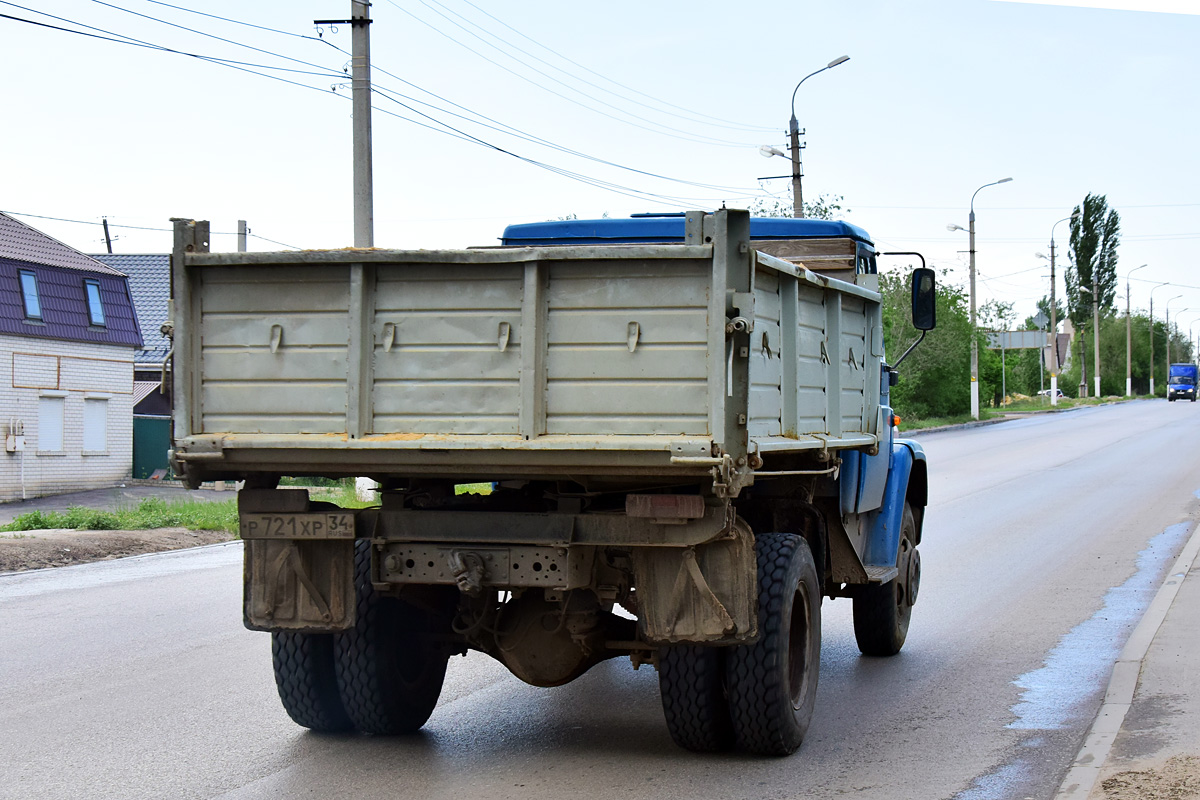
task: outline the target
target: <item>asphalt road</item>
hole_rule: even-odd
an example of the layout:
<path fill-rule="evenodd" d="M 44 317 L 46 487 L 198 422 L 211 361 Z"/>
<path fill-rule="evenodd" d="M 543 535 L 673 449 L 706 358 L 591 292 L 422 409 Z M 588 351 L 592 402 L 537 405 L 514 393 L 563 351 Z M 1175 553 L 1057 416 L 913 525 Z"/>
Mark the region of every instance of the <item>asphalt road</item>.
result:
<path fill-rule="evenodd" d="M 526 687 L 484 656 L 453 659 L 440 705 L 421 736 L 401 739 L 315 735 L 294 727 L 279 705 L 271 676 L 269 635 L 245 631 L 240 624 L 240 546 L 234 544 L 0 578 L 0 798 L 153 797 L 192 798 L 361 797 L 436 798 L 833 798 L 994 799 L 1051 798 L 1099 706 L 1112 661 L 1184 540 L 1200 508 L 1200 404 L 1142 401 L 924 436 L 931 464 L 931 501 L 925 530 L 922 589 L 905 652 L 892 659 L 863 659 L 853 643 L 849 601 L 826 602 L 822 673 L 815 719 L 802 749 L 791 758 L 701 757 L 675 749 L 662 722 L 655 672 L 609 661 L 569 686 L 549 690 Z"/>

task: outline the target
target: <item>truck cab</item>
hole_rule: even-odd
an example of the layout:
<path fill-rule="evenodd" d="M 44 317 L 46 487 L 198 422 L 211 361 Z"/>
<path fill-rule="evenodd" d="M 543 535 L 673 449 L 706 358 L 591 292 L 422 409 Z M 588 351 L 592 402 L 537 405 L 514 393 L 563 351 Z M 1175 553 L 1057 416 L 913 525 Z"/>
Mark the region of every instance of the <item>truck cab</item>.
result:
<path fill-rule="evenodd" d="M 1197 364 L 1187 363 L 1170 364 L 1167 392 L 1167 400 L 1172 401 L 1179 399 L 1187 399 L 1195 403 L 1197 395 L 1198 369 Z"/>

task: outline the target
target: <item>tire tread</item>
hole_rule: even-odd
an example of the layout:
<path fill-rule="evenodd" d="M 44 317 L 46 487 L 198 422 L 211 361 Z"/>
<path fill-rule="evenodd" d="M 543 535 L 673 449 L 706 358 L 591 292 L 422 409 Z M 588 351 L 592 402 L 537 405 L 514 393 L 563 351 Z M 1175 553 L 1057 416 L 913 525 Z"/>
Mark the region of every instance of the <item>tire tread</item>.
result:
<path fill-rule="evenodd" d="M 807 543 L 799 536 L 782 533 L 763 533 L 756 537 L 758 584 L 759 639 L 756 644 L 731 648 L 727 666 L 730 709 L 737 745 L 742 749 L 761 755 L 788 755 L 798 749 L 807 730 L 819 671 L 820 629 L 820 595 L 816 569 Z M 809 664 L 811 682 L 809 694 L 798 714 L 792 710 L 786 675 L 790 621 L 781 619 L 789 594 L 796 592 L 799 580 L 808 583 L 816 641 L 813 663 Z"/>

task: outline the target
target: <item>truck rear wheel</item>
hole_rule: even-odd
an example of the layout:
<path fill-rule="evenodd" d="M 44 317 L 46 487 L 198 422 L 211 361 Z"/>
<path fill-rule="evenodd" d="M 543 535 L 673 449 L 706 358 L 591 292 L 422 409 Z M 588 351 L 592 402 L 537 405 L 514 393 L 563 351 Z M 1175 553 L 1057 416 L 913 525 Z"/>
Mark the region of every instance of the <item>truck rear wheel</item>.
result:
<path fill-rule="evenodd" d="M 298 725 L 319 732 L 345 731 L 353 728 L 353 723 L 347 715 L 339 694 L 334 663 L 334 635 L 285 632 L 272 633 L 272 658 L 276 683 L 281 701 L 290 718 Z"/>
<path fill-rule="evenodd" d="M 910 623 L 912 607 L 915 602 L 919 586 L 920 562 L 914 543 L 916 539 L 915 519 L 910 506 L 906 501 L 904 506 L 897 560 L 898 574 L 896 578 L 883 584 L 863 586 L 853 598 L 853 614 L 855 638 L 861 652 L 868 656 L 886 657 L 899 653 L 905 642 Z"/>
<path fill-rule="evenodd" d="M 356 625 L 336 637 L 335 660 L 338 686 L 347 715 L 360 731 L 380 735 L 412 733 L 421 728 L 431 715 L 441 691 L 449 655 L 434 639 L 435 617 L 429 612 L 391 597 L 380 596 L 374 590 L 371 579 L 371 552 L 369 540 L 358 540 L 355 551 Z"/>
<path fill-rule="evenodd" d="M 667 726 L 673 740 L 682 748 L 696 752 L 718 752 L 733 748 L 734 737 L 725 685 L 725 648 L 709 647 L 697 645 L 677 645 L 660 649 L 659 672 L 660 693 Z"/>
<path fill-rule="evenodd" d="M 798 749 L 808 728 L 814 708 L 820 661 L 820 583 L 810 548 L 804 539 L 793 534 L 767 533 L 756 537 L 758 572 L 758 642 L 729 649 L 727 660 L 729 702 L 736 743 L 740 748 L 761 755 L 787 755 Z"/>

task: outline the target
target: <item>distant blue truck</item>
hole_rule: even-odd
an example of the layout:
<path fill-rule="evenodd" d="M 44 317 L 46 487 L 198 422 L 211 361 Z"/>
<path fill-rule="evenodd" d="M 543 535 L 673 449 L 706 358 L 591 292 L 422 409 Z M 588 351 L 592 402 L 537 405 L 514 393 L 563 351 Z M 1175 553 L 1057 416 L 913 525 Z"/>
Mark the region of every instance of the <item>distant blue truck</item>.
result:
<path fill-rule="evenodd" d="M 1177 399 L 1186 398 L 1193 402 L 1197 399 L 1198 374 L 1200 370 L 1195 363 L 1178 363 L 1169 365 L 1169 375 L 1167 397 L 1170 402 Z"/>

